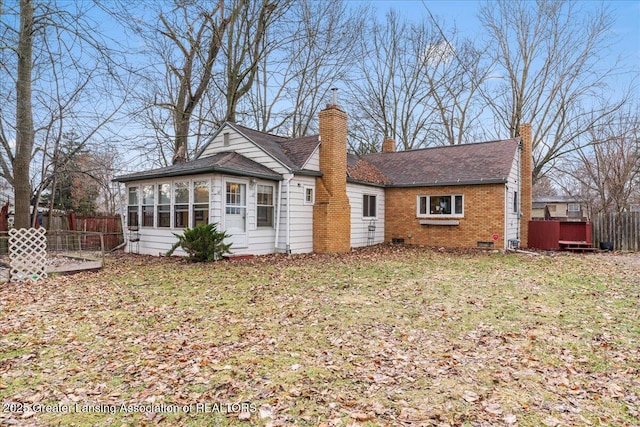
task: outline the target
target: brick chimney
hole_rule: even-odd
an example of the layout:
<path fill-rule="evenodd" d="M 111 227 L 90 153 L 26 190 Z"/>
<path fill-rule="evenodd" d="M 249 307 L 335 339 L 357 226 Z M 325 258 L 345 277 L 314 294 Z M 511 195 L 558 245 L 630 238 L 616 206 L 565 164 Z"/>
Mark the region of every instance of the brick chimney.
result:
<path fill-rule="evenodd" d="M 319 114 L 320 154 L 320 171 L 323 176 L 316 179 L 316 195 L 313 213 L 313 242 L 314 252 L 321 253 L 337 253 L 350 251 L 350 240 L 351 210 L 346 191 L 347 157 L 347 114 L 336 105 L 334 100 L 334 104 L 329 104 Z"/>
<path fill-rule="evenodd" d="M 521 153 L 521 160 L 520 195 L 521 211 L 522 215 L 520 221 L 520 246 L 525 248 L 528 247 L 528 226 L 532 216 L 532 166 L 533 162 L 532 151 L 532 129 L 531 124 L 521 124 L 519 127 L 519 134 L 522 146 Z"/>
<path fill-rule="evenodd" d="M 382 152 L 395 152 L 396 150 L 396 146 L 395 139 L 387 136 L 383 141 L 382 148 Z"/>

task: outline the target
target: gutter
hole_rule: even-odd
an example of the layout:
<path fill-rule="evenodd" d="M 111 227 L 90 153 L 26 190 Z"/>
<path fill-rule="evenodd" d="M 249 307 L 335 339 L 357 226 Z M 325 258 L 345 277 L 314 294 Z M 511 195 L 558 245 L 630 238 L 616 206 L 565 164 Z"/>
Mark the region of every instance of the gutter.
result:
<path fill-rule="evenodd" d="M 396 188 L 419 187 L 429 187 L 452 186 L 477 185 L 490 184 L 504 184 L 508 183 L 508 178 L 493 178 L 491 179 L 485 179 L 467 180 L 463 181 L 459 180 L 455 181 L 444 181 L 426 182 L 422 183 L 418 182 L 399 184 L 387 184 L 377 185 L 387 188 Z"/>
<path fill-rule="evenodd" d="M 169 177 L 173 177 L 205 174 L 214 172 L 237 176 L 258 178 L 267 180 L 278 181 L 284 179 L 278 175 L 270 175 L 258 173 L 249 173 L 233 169 L 218 167 L 208 167 L 206 168 L 198 168 L 187 170 L 183 170 L 171 172 L 165 172 L 151 173 L 146 175 L 130 176 L 123 176 L 114 178 L 111 182 L 123 182 L 121 183 Z"/>
<path fill-rule="evenodd" d="M 274 249 L 274 253 L 278 253 L 279 236 L 280 232 L 281 212 L 281 207 L 283 199 L 282 186 L 282 179 L 278 183 L 278 195 L 279 201 L 277 205 L 276 214 L 276 223 L 275 234 Z"/>

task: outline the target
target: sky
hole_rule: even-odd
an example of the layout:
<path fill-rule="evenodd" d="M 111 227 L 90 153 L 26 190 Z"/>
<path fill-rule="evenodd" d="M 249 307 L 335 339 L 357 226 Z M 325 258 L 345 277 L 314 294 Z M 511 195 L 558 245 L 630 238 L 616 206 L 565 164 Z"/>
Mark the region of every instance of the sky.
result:
<path fill-rule="evenodd" d="M 372 5 L 376 10 L 379 17 L 383 18 L 387 11 L 392 8 L 400 12 L 402 16 L 412 20 L 418 21 L 429 18 L 426 8 L 437 18 L 442 18 L 446 27 L 455 26 L 460 32 L 462 36 L 474 38 L 482 36 L 482 31 L 477 16 L 479 8 L 485 1 L 465 0 L 376 0 L 364 2 L 353 0 L 346 0 L 355 3 L 366 3 Z M 609 58 L 612 63 L 619 57 L 624 68 L 636 70 L 623 76 L 619 79 L 620 87 L 627 87 L 632 78 L 640 79 L 640 0 L 622 0 L 601 2 L 594 0 L 582 0 L 577 3 L 587 9 L 596 9 L 605 4 L 611 11 L 615 20 L 612 30 L 612 35 L 617 41 L 610 53 Z M 638 98 L 640 98 L 640 89 L 638 89 Z M 639 81 L 635 82 L 640 85 Z"/>

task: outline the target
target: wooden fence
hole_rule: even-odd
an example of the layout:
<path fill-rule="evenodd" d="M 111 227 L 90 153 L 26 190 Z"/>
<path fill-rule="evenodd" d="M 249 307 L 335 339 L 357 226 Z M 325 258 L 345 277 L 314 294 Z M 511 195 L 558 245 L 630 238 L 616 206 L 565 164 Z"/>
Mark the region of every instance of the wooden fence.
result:
<path fill-rule="evenodd" d="M 619 214 L 612 213 L 610 214 L 600 214 L 592 218 L 593 228 L 593 242 L 597 245 L 601 242 L 609 242 L 613 243 L 614 249 L 624 251 L 640 251 L 640 212 L 626 212 Z"/>

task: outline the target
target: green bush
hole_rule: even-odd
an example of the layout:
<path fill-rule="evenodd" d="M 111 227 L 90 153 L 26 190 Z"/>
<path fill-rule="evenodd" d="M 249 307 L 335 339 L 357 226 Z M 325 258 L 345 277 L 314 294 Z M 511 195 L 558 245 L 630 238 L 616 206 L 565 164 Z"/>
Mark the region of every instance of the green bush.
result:
<path fill-rule="evenodd" d="M 172 233 L 179 239 L 166 254 L 170 257 L 179 246 L 187 253 L 187 260 L 194 262 L 208 262 L 220 260 L 226 254 L 230 253 L 231 244 L 225 244 L 224 239 L 230 236 L 223 232 L 218 231 L 216 224 L 202 224 L 195 227 L 185 229 L 182 235 Z"/>

